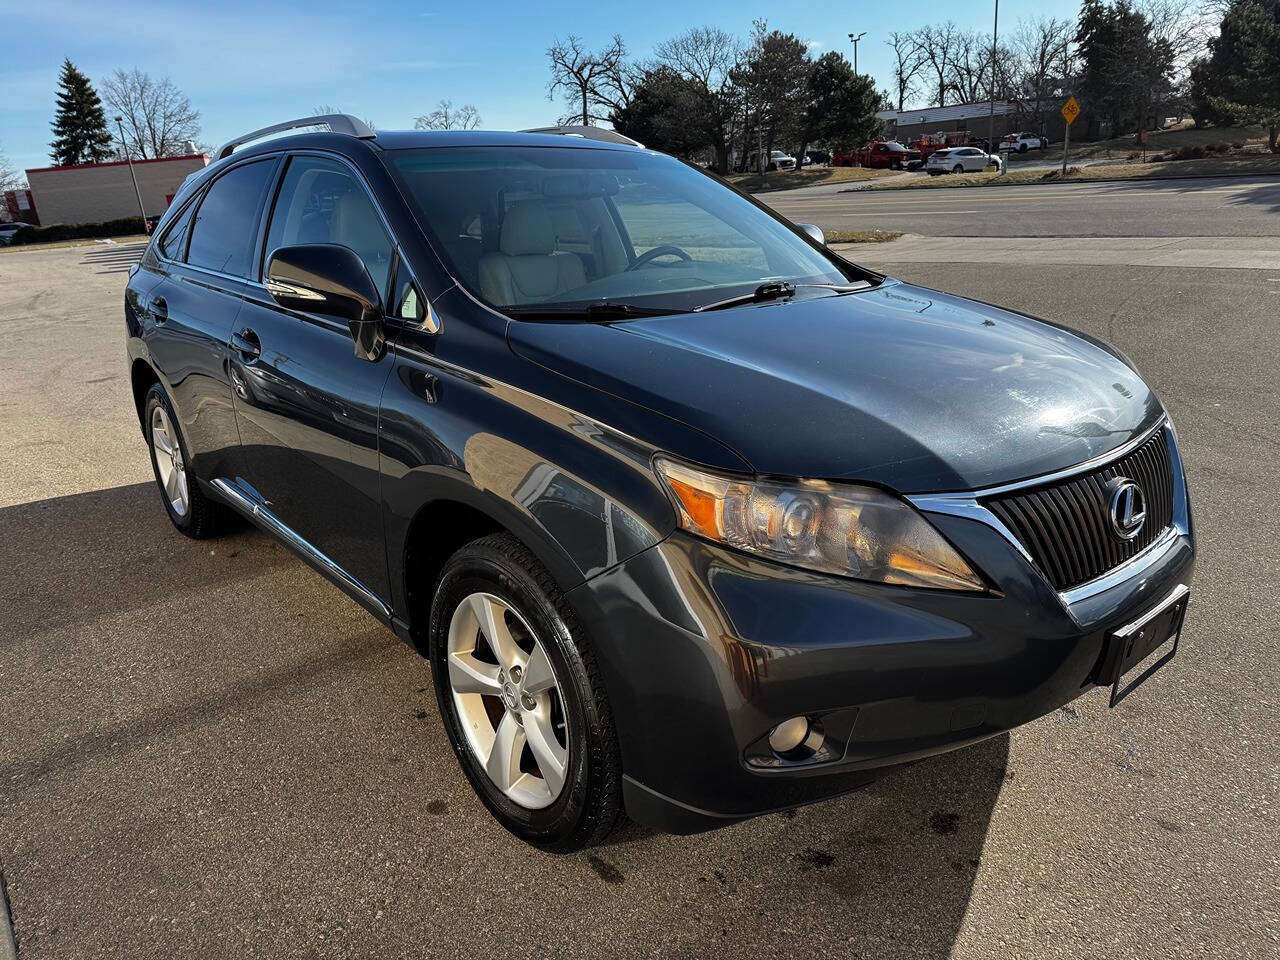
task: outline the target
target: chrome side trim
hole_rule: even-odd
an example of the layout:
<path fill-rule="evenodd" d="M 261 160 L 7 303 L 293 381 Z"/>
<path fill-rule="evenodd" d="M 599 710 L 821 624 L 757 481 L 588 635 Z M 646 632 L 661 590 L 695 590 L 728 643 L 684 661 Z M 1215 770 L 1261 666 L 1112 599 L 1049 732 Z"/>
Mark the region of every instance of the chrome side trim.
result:
<path fill-rule="evenodd" d="M 274 535 L 312 564 L 331 580 L 354 596 L 368 608 L 390 620 L 393 615 L 392 609 L 374 593 L 334 561 L 273 514 L 262 501 L 248 493 L 236 482 L 222 478 L 212 480 L 212 485 L 229 504 L 268 532 Z"/>
<path fill-rule="evenodd" d="M 1104 455 L 1064 470 L 1018 482 L 966 492 L 909 495 L 905 498 L 922 512 L 950 515 L 980 522 L 997 531 L 1023 558 L 1040 572 L 1038 567 L 1026 548 L 999 518 L 979 501 L 983 498 L 1020 489 L 1042 486 L 1096 470 L 1127 455 L 1161 430 L 1166 431 L 1170 450 L 1174 504 L 1171 524 L 1154 542 L 1133 557 L 1093 579 L 1057 593 L 1067 607 L 1109 589 L 1130 578 L 1137 576 L 1156 563 L 1178 538 L 1189 533 L 1189 516 L 1185 476 L 1173 428 L 1167 417 L 1162 417 L 1154 427 Z"/>

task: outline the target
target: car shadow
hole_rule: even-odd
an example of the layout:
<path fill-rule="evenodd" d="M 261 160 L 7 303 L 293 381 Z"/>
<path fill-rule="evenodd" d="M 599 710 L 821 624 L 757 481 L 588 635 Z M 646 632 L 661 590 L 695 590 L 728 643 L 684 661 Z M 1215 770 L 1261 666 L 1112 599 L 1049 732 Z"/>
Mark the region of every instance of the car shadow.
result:
<path fill-rule="evenodd" d="M 731 952 L 753 941 L 769 956 L 818 936 L 826 945 L 812 953 L 893 957 L 948 957 L 965 919 L 996 799 L 1010 773 L 1008 735 L 900 770 L 851 795 L 692 836 L 669 836 L 628 824 L 604 846 L 565 858 L 539 856 L 490 821 L 455 763 L 434 706 L 426 664 L 304 566 L 284 547 L 247 525 L 213 541 L 191 541 L 172 530 L 152 481 L 0 508 L 0 720 L 14 747 L 0 757 L 0 840 L 26 890 L 13 904 L 18 920 L 56 901 L 81 904 L 88 918 L 109 890 L 73 868 L 87 858 L 111 863 L 131 912 L 145 915 L 157 872 L 181 870 L 206 879 L 230 868 L 217 836 L 270 833 L 276 856 L 296 872 L 278 874 L 263 860 L 258 895 L 285 882 L 310 896 L 360 899 L 379 876 L 306 869 L 306 855 L 318 836 L 342 836 L 354 848 L 410 849 L 427 838 L 437 870 L 489 870 L 488 885 L 531 870 L 570 895 L 538 920 L 550 931 L 572 922 L 586 901 L 621 922 L 629 899 L 662 889 L 672 916 L 672 951 L 686 950 L 713 926 Z M 222 810 L 217 826 L 193 819 L 182 836 L 170 836 L 115 794 L 127 785 L 161 805 Z M 421 876 L 424 862 L 409 857 L 401 923 L 429 915 L 434 880 Z M 307 820 L 264 821 L 254 798 L 279 791 L 282 771 L 290 771 L 288 809 L 309 811 Z M 158 893 L 175 915 L 195 923 L 184 887 Z M 77 797 L 77 817 L 98 826 L 87 834 L 69 829 L 58 797 Z M 41 846 L 66 869 L 48 874 L 24 851 Z M 278 920 L 299 921 L 284 902 L 272 910 Z M 81 921 L 58 907 L 54 912 L 70 931 Z M 206 775 L 184 778 L 172 771 L 193 764 Z M 174 619 L 188 620 L 192 629 L 170 629 Z"/>
<path fill-rule="evenodd" d="M 949 958 L 967 912 L 994 807 L 1003 784 L 1015 776 L 1009 768 L 1009 734 L 1003 734 L 963 750 L 926 760 L 888 775 L 867 788 L 833 800 L 762 817 L 710 833 L 687 837 L 672 837 L 629 823 L 600 848 L 578 855 L 606 882 L 621 883 L 651 860 L 681 864 L 711 890 L 728 886 L 739 910 L 758 917 L 763 929 L 772 924 L 791 929 L 808 925 L 792 911 L 803 903 L 802 913 L 822 908 L 841 918 L 836 927 L 844 955 L 889 958 Z"/>

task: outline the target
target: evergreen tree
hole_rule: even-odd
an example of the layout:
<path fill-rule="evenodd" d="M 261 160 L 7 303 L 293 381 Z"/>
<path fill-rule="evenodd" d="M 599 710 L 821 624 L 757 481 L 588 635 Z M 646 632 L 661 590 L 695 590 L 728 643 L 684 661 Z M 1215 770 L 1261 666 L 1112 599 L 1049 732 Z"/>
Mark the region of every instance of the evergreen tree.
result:
<path fill-rule="evenodd" d="M 56 138 L 51 144 L 51 158 L 56 166 L 105 161 L 112 156 L 112 137 L 108 129 L 101 101 L 88 78 L 66 58 L 60 76 L 56 115 L 52 125 Z"/>
<path fill-rule="evenodd" d="M 1193 81 L 1197 82 L 1194 94 L 1211 111 L 1210 119 L 1249 124 L 1258 123 L 1267 127 L 1269 148 L 1273 153 L 1280 153 L 1280 0 L 1232 0 L 1222 20 L 1219 36 L 1209 41 L 1210 57 L 1193 66 Z"/>

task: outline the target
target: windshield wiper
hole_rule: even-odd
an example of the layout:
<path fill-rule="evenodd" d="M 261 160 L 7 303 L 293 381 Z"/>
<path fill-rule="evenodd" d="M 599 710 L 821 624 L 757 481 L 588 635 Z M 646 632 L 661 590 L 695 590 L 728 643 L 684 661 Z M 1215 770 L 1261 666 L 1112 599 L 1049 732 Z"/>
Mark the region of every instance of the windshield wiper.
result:
<path fill-rule="evenodd" d="M 763 283 L 751 293 L 721 300 L 695 307 L 692 312 L 703 312 L 752 303 L 760 303 L 792 297 L 798 289 L 827 289 L 837 295 L 856 292 L 871 288 L 872 284 L 866 281 L 858 281 L 844 284 L 826 283 L 795 283 L 784 281 Z"/>
<path fill-rule="evenodd" d="M 605 301 L 601 300 L 581 305 L 530 304 L 507 308 L 505 312 L 513 316 L 533 318 L 579 318 L 586 322 L 608 322 L 613 320 L 663 316 L 678 312 L 670 309 L 643 307 L 620 301 Z"/>
<path fill-rule="evenodd" d="M 753 303 L 761 303 L 781 299 L 789 298 L 795 294 L 796 285 L 785 281 L 764 283 L 757 287 L 752 293 L 737 296 L 701 305 L 693 308 L 693 312 L 703 312 L 727 308 L 738 305 Z"/>
<path fill-rule="evenodd" d="M 842 284 L 814 283 L 794 284 L 797 289 L 811 288 L 826 289 L 838 294 L 850 293 L 870 289 L 873 285 L 867 281 L 854 281 L 856 282 Z"/>

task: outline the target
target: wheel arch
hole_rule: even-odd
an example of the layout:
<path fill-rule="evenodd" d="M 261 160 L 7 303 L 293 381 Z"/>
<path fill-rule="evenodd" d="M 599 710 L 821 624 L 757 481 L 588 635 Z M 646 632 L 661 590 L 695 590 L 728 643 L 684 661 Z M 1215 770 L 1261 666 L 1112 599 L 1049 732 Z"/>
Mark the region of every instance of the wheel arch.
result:
<path fill-rule="evenodd" d="M 451 484 L 435 490 L 433 495 L 423 498 L 412 515 L 399 530 L 389 529 L 388 559 L 399 567 L 391 570 L 396 609 L 403 611 L 412 644 L 421 652 L 427 653 L 427 632 L 431 607 L 442 570 L 451 556 L 464 545 L 488 535 L 503 532 L 511 534 L 534 555 L 566 594 L 585 579 L 582 571 L 563 547 L 531 517 L 472 487 Z"/>
<path fill-rule="evenodd" d="M 146 429 L 145 420 L 145 405 L 147 393 L 153 385 L 161 383 L 161 379 L 153 367 L 144 359 L 139 357 L 134 359 L 131 365 L 131 386 L 140 429 L 145 433 Z"/>

